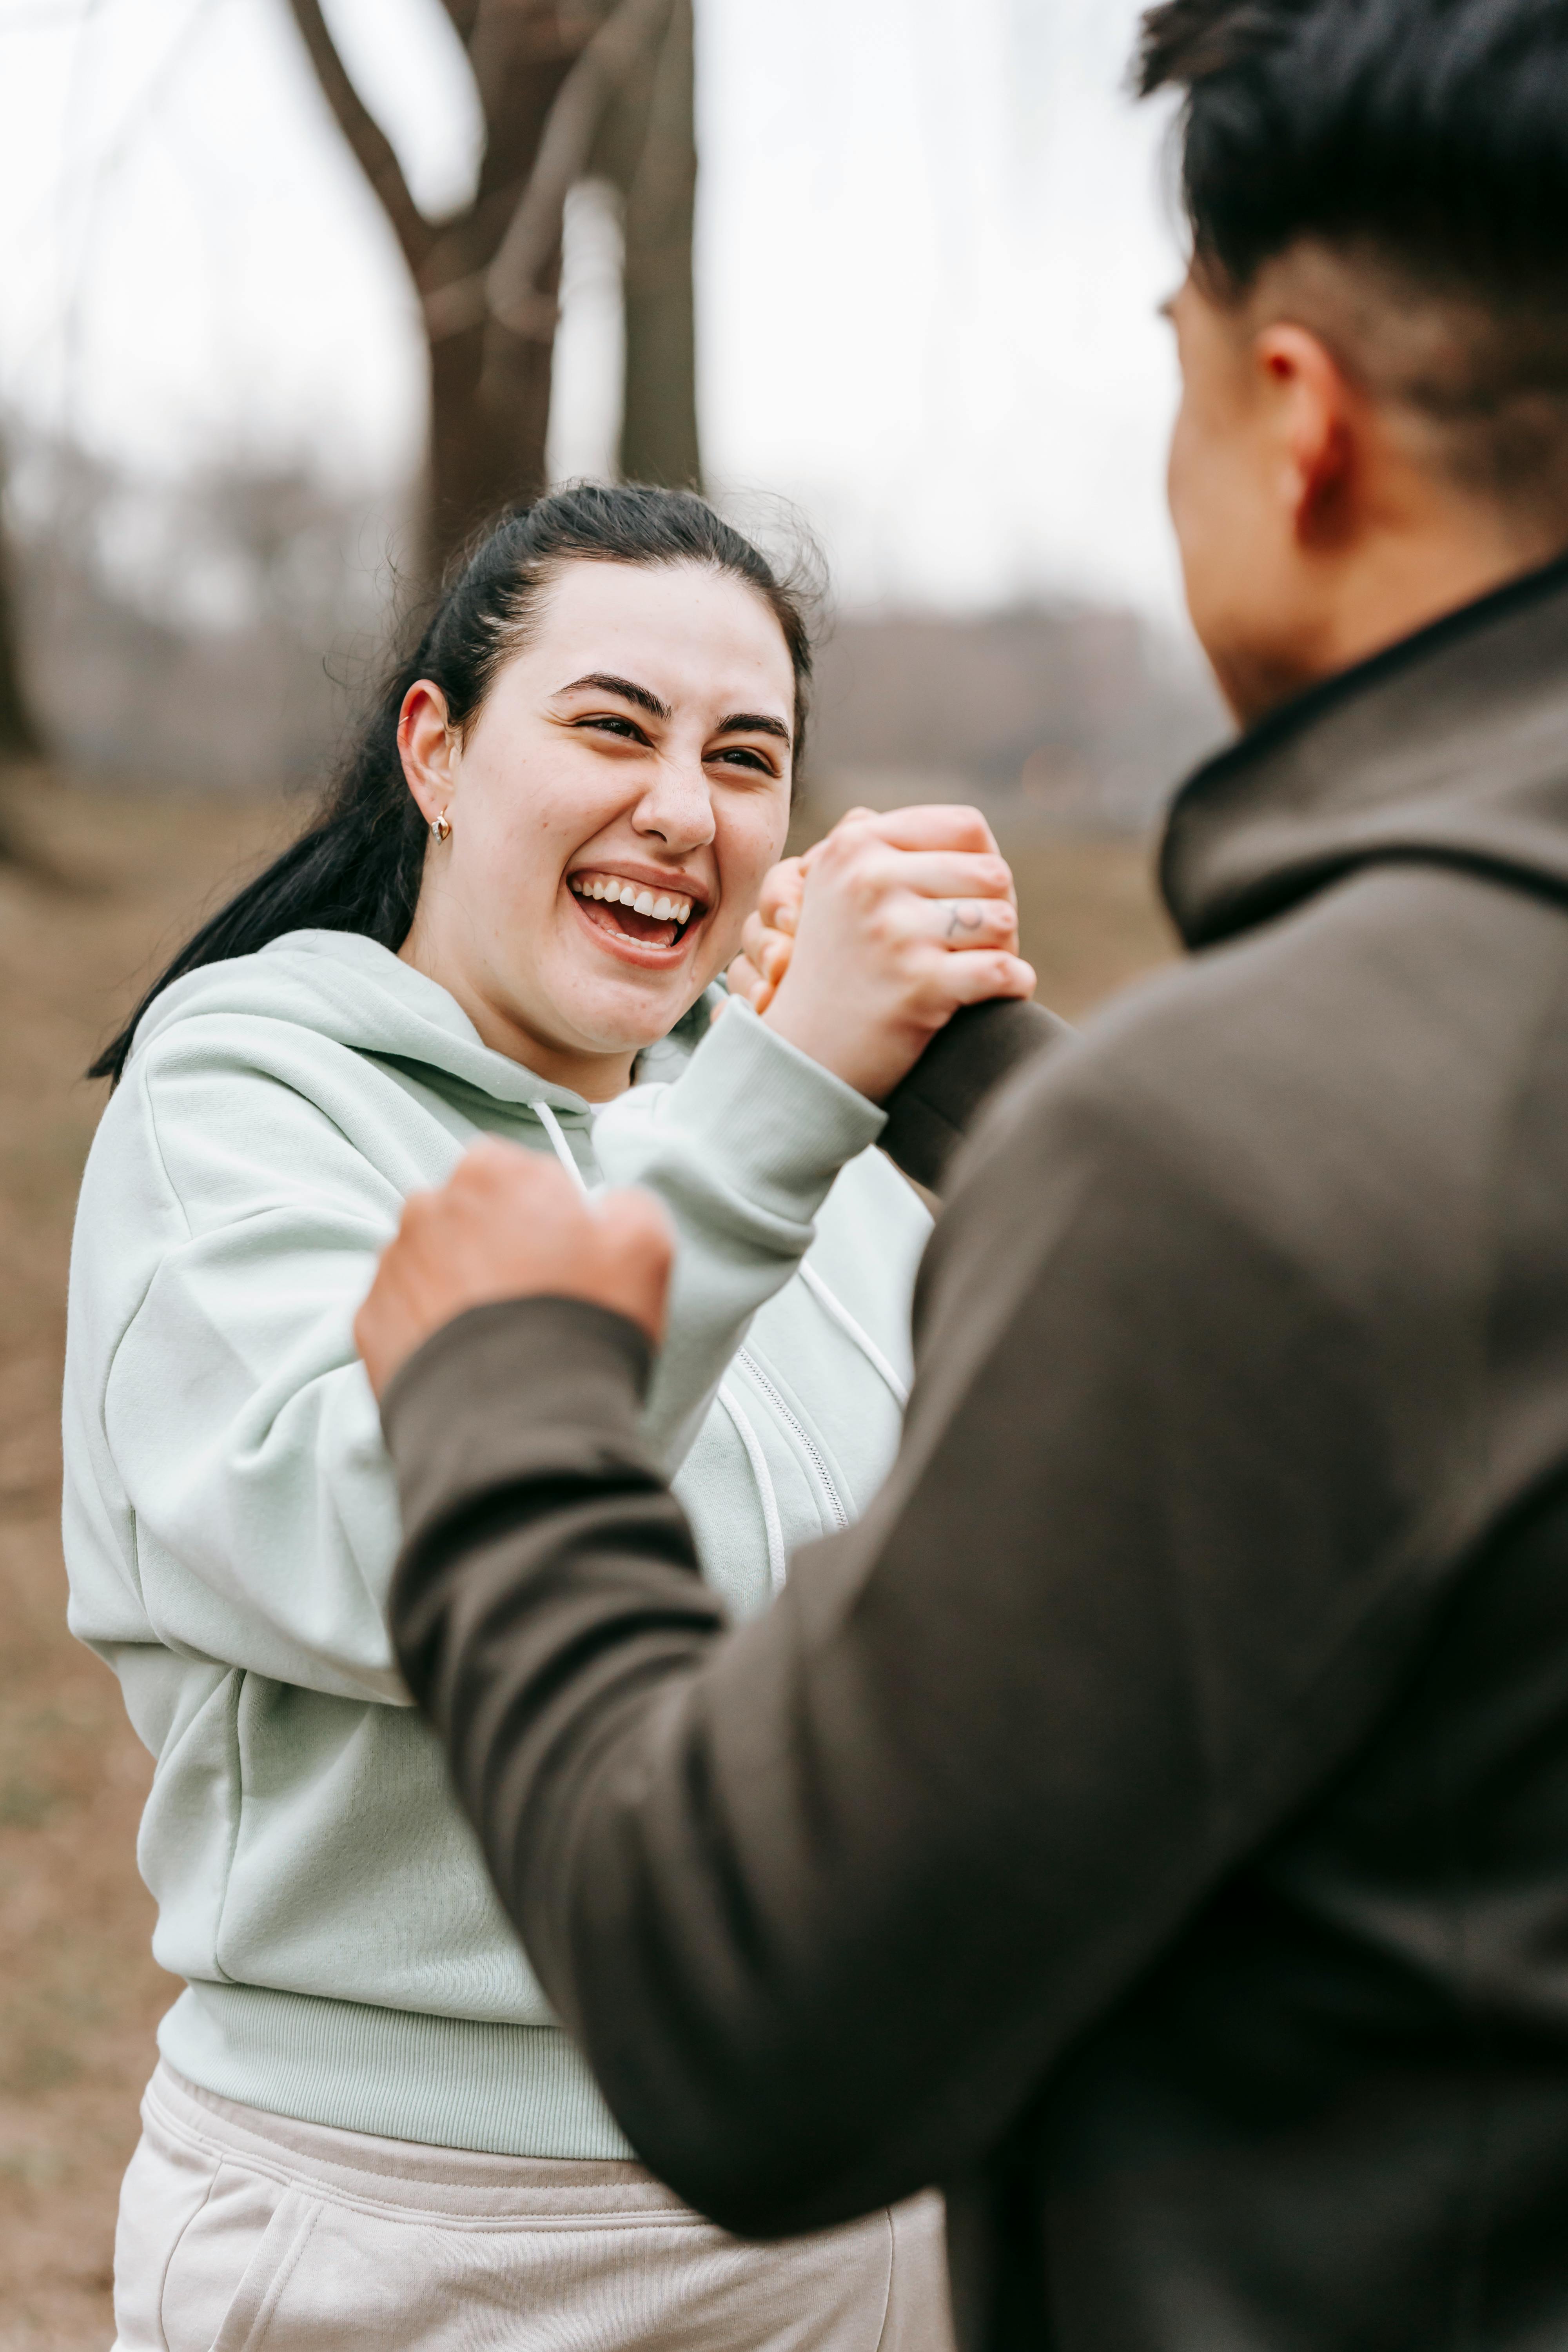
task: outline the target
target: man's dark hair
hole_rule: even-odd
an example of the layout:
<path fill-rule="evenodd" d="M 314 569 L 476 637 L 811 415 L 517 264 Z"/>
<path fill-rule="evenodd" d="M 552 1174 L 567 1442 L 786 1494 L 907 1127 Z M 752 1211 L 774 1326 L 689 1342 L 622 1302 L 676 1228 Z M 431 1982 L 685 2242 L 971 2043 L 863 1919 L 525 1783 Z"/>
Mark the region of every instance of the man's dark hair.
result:
<path fill-rule="evenodd" d="M 1568 461 L 1568 0 L 1166 0 L 1143 18 L 1138 75 L 1141 94 L 1183 89 L 1182 180 L 1196 267 L 1208 291 L 1242 300 L 1272 262 L 1309 250 L 1339 265 L 1342 289 L 1359 281 L 1354 320 L 1309 320 L 1374 390 L 1403 400 L 1443 434 L 1445 460 L 1475 487 L 1509 499 L 1568 494 L 1555 484 Z"/>

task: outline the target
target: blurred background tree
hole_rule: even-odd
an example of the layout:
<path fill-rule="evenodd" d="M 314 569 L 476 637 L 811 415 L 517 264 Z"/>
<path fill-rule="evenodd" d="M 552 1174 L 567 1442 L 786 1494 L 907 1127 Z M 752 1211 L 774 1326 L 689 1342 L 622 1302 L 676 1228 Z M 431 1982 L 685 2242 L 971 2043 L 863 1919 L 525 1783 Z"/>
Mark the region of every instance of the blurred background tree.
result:
<path fill-rule="evenodd" d="M 0 530 L 0 771 L 38 756 L 42 749 L 40 734 L 23 685 L 13 583 L 13 569 L 8 536 Z M 0 460 L 0 491 L 4 486 L 4 464 Z"/>
<path fill-rule="evenodd" d="M 1009 835 L 1147 824 L 1182 758 L 1215 728 L 1213 700 L 1172 616 L 1175 573 L 1159 510 L 1159 448 L 1172 365 L 1154 305 L 1179 266 L 1152 196 L 1157 127 L 1120 88 L 1138 0 L 0 0 L 0 44 L 17 105 L 0 154 L 0 270 L 9 310 L 0 418 L 15 462 L 6 508 L 25 706 L 64 769 L 196 788 L 263 789 L 317 777 L 383 644 L 398 589 L 426 583 L 481 518 L 563 476 L 601 473 L 793 497 L 827 545 L 840 623 L 823 661 L 812 806 L 964 792 Z M 700 145 L 700 446 L 695 359 L 693 220 Z"/>
<path fill-rule="evenodd" d="M 390 223 L 416 286 L 429 353 L 429 443 L 421 547 L 426 571 L 436 573 L 478 522 L 508 502 L 537 495 L 547 485 L 546 452 L 565 205 L 575 185 L 598 179 L 615 190 L 622 218 L 625 392 L 619 456 L 622 476 L 676 487 L 699 483 L 691 247 L 697 165 L 693 116 L 693 29 L 690 0 L 442 0 L 468 58 L 484 119 L 484 147 L 473 201 L 446 218 L 429 219 L 416 203 L 394 148 L 356 90 L 317 0 L 288 0 L 326 100 Z"/>
<path fill-rule="evenodd" d="M 13 580 L 13 568 L 8 537 L 0 527 L 0 863 L 11 866 L 35 864 L 33 855 L 18 832 L 12 813 L 15 792 L 15 771 L 36 763 L 43 755 L 44 744 L 23 680 Z M 0 462 L 0 490 L 4 485 L 4 467 Z"/>

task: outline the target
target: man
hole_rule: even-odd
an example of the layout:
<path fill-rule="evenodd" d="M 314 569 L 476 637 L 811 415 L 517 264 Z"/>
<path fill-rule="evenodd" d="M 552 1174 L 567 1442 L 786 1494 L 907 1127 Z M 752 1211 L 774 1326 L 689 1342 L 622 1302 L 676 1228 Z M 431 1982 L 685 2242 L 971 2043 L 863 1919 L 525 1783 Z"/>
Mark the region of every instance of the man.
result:
<path fill-rule="evenodd" d="M 806 1552 L 766 1621 L 727 1633 L 637 1430 L 668 1244 L 643 1203 L 586 1207 L 494 1153 L 411 1213 L 361 1320 L 405 1497 L 397 1635 L 534 1965 L 646 2160 L 731 2230 L 784 2233 L 943 2185 L 962 2341 L 1085 2352 L 1568 2344 L 1568 8 L 1563 0 L 1169 0 L 1144 26 L 1143 88 L 1181 87 L 1193 272 L 1173 306 L 1185 382 L 1170 485 L 1194 621 L 1246 732 L 1177 802 L 1162 875 L 1192 957 L 1015 1082 L 962 1160 L 921 1279 L 918 1381 L 896 1472 L 858 1528 Z M 927 1058 L 925 1133 L 941 1135 L 940 1069 Z"/>

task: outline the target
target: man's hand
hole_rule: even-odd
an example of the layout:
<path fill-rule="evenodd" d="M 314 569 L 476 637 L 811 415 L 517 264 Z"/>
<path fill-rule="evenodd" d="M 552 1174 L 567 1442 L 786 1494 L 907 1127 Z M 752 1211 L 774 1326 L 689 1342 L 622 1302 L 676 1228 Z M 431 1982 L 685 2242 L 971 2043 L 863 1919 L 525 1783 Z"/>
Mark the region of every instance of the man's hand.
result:
<path fill-rule="evenodd" d="M 378 1398 L 404 1362 L 443 1325 L 474 1306 L 531 1296 L 581 1297 L 637 1322 L 657 1347 L 662 1339 L 675 1238 L 668 1216 L 651 1194 L 628 1189 L 587 1202 L 561 1168 L 520 1147 L 488 1139 L 468 1152 L 444 1188 L 408 1198 L 397 1234 L 382 1256 L 374 1283 L 354 1322 L 354 1339 Z"/>
<path fill-rule="evenodd" d="M 731 971 L 731 982 L 777 1032 L 873 1101 L 884 1099 L 960 1006 L 1002 997 L 1028 997 L 1036 976 L 1017 954 L 1017 918 L 1011 875 L 984 819 L 973 809 L 931 804 L 886 814 L 855 810 L 803 857 L 774 868 L 742 937 L 742 956 Z"/>

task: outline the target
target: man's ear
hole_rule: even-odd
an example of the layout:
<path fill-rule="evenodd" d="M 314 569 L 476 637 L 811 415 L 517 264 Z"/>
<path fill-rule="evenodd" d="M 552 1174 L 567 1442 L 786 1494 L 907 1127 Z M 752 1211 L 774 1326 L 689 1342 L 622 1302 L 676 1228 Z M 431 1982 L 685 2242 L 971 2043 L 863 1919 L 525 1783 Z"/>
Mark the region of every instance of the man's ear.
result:
<path fill-rule="evenodd" d="M 426 679 L 416 682 L 405 697 L 398 721 L 397 740 L 403 769 L 408 786 L 427 824 L 433 824 L 445 815 L 456 795 L 458 744 L 449 724 L 445 698 L 440 689 Z"/>
<path fill-rule="evenodd" d="M 1326 345 L 1305 327 L 1277 321 L 1259 331 L 1252 349 L 1279 457 L 1279 493 L 1302 547 L 1323 549 L 1342 542 L 1354 527 L 1358 452 L 1363 436 L 1364 402 Z"/>

